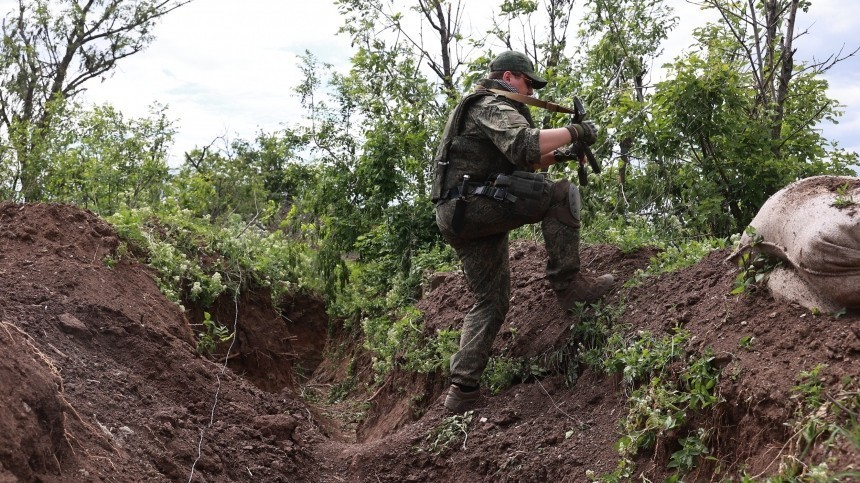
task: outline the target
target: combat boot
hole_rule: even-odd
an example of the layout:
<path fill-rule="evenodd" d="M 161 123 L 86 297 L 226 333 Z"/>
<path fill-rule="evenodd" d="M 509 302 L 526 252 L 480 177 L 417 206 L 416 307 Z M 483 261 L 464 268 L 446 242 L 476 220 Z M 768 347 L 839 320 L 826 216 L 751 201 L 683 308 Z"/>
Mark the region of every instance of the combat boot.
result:
<path fill-rule="evenodd" d="M 587 275 L 578 272 L 570 283 L 566 289 L 555 292 L 561 306 L 566 310 L 571 310 L 577 302 L 592 302 L 598 300 L 604 296 L 609 290 L 614 281 L 614 277 L 610 274 L 606 274 L 598 277 Z"/>
<path fill-rule="evenodd" d="M 473 408 L 475 404 L 480 398 L 480 390 L 468 391 L 463 391 L 459 386 L 452 384 L 449 389 L 444 402 L 444 406 L 451 411 L 458 414 L 461 414 Z"/>

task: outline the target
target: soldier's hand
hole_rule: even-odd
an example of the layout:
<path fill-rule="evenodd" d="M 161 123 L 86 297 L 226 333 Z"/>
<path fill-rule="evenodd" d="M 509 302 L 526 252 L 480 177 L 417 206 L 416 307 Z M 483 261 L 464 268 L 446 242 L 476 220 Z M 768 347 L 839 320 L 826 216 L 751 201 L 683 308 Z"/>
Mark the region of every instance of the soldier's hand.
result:
<path fill-rule="evenodd" d="M 567 128 L 571 133 L 572 138 L 572 142 L 581 142 L 584 144 L 589 146 L 594 144 L 597 139 L 597 128 L 591 121 L 583 121 L 582 123 L 569 125 Z"/>

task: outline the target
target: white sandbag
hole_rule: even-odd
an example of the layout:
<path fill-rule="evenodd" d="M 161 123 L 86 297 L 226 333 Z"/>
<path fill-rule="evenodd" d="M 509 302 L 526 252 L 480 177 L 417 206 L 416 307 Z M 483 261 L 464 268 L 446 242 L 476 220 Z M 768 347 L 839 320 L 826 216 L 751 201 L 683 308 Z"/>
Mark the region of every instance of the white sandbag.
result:
<path fill-rule="evenodd" d="M 816 176 L 792 183 L 776 193 L 767 200 L 751 223 L 756 235 L 763 237 L 758 244 L 746 232 L 741 239 L 740 248 L 729 258 L 734 259 L 745 251 L 761 252 L 784 260 L 784 269 L 778 269 L 769 277 L 768 286 L 775 297 L 796 302 L 808 307 L 832 312 L 843 308 L 860 309 L 860 177 Z"/>

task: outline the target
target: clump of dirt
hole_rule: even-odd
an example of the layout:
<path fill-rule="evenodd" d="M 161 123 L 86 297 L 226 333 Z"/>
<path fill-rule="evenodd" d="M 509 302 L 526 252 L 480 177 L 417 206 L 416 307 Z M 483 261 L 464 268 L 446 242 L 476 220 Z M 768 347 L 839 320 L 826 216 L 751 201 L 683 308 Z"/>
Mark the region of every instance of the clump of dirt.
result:
<path fill-rule="evenodd" d="M 438 403 L 447 384 L 441 373 L 417 374 L 394 370 L 372 395 L 353 390 L 351 403 L 365 411 L 365 416 L 347 425 L 332 416 L 333 404 L 309 397 L 310 390 L 349 377 L 368 380 L 371 361 L 353 332 L 331 329 L 327 348 L 323 302 L 302 293 L 274 304 L 262 290 L 220 300 L 206 311 L 239 334 L 235 345 L 219 347 L 214 358 L 201 357 L 194 349 L 194 326 L 203 314 L 199 308 L 183 312 L 160 294 L 148 268 L 128 258 L 109 268 L 104 258 L 116 257 L 117 237 L 111 226 L 92 214 L 69 206 L 1 203 L 0 218 L 0 346 L 5 356 L 0 364 L 0 434 L 0 481 L 291 481 L 587 481 L 586 472 L 609 473 L 617 467 L 618 420 L 626 413 L 626 392 L 620 378 L 582 368 L 572 388 L 561 374 L 524 381 L 494 396 L 487 392 L 454 444 L 433 452 L 431 442 L 450 416 Z M 621 286 L 657 252 L 645 249 L 628 255 L 611 246 L 584 247 L 582 257 L 586 271 L 615 273 L 618 282 L 605 303 L 625 305 L 620 321 L 636 331 L 666 334 L 681 326 L 691 334 L 690 351 L 712 350 L 721 369 L 720 392 L 725 401 L 707 415 L 714 429 L 713 455 L 723 475 L 776 473 L 779 457 L 794 436 L 787 423 L 798 406 L 793 394 L 799 373 L 826 363 L 821 373 L 826 390 L 836 390 L 845 379 L 860 374 L 860 314 L 814 315 L 799 306 L 774 301 L 766 290 L 731 296 L 735 272 L 725 261 L 727 251 L 716 251 L 691 268 L 647 279 L 634 289 Z M 579 319 L 559 308 L 543 275 L 546 253 L 535 243 L 525 241 L 512 244 L 512 308 L 493 351 L 513 357 L 539 357 L 563 349 Z M 457 326 L 473 301 L 461 274 L 436 274 L 419 303 L 428 333 Z M 636 463 L 647 479 L 660 480 L 677 439 L 666 438 L 654 454 L 644 454 Z M 858 448 L 845 444 L 822 456 L 834 470 L 857 470 L 860 460 Z M 712 479 L 717 464 L 704 462 L 690 480 Z"/>

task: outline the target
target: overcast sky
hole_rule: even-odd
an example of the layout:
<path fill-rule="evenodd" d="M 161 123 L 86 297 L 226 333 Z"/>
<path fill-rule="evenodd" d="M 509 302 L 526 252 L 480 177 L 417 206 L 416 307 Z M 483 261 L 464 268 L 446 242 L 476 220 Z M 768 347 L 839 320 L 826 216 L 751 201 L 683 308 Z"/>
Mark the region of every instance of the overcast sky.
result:
<path fill-rule="evenodd" d="M 208 144 L 218 137 L 253 139 L 260 130 L 269 132 L 300 121 L 302 113 L 293 90 L 300 80 L 298 56 L 309 50 L 321 61 L 344 67 L 348 65 L 351 50 L 347 38 L 335 35 L 342 22 L 331 0 L 300 1 L 290 0 L 196 0 L 168 15 L 155 28 L 156 39 L 148 49 L 122 61 L 110 79 L 90 85 L 85 98 L 91 102 L 109 102 L 129 116 L 145 116 L 148 107 L 155 102 L 168 105 L 168 117 L 175 120 L 179 131 L 171 160 L 172 166 L 181 162 L 183 152 Z M 802 16 L 798 27 L 811 30 L 797 45 L 802 59 L 828 54 L 844 48 L 847 53 L 860 45 L 857 29 L 860 24 L 860 1 L 814 0 L 811 8 L 816 17 Z M 855 57 L 833 68 L 827 75 L 831 85 L 830 96 L 845 105 L 847 113 L 839 126 L 821 126 L 829 138 L 839 140 L 841 146 L 860 151 L 860 136 L 853 135 L 860 129 L 860 58 Z M 698 8 L 682 0 L 673 0 L 681 24 L 668 46 L 671 55 L 689 44 L 688 32 L 704 23 L 705 18 Z M 479 24 L 492 16 L 492 10 L 502 0 L 464 0 L 471 22 Z M 0 12 L 9 12 L 18 2 L 14 0 L 0 0 Z"/>

